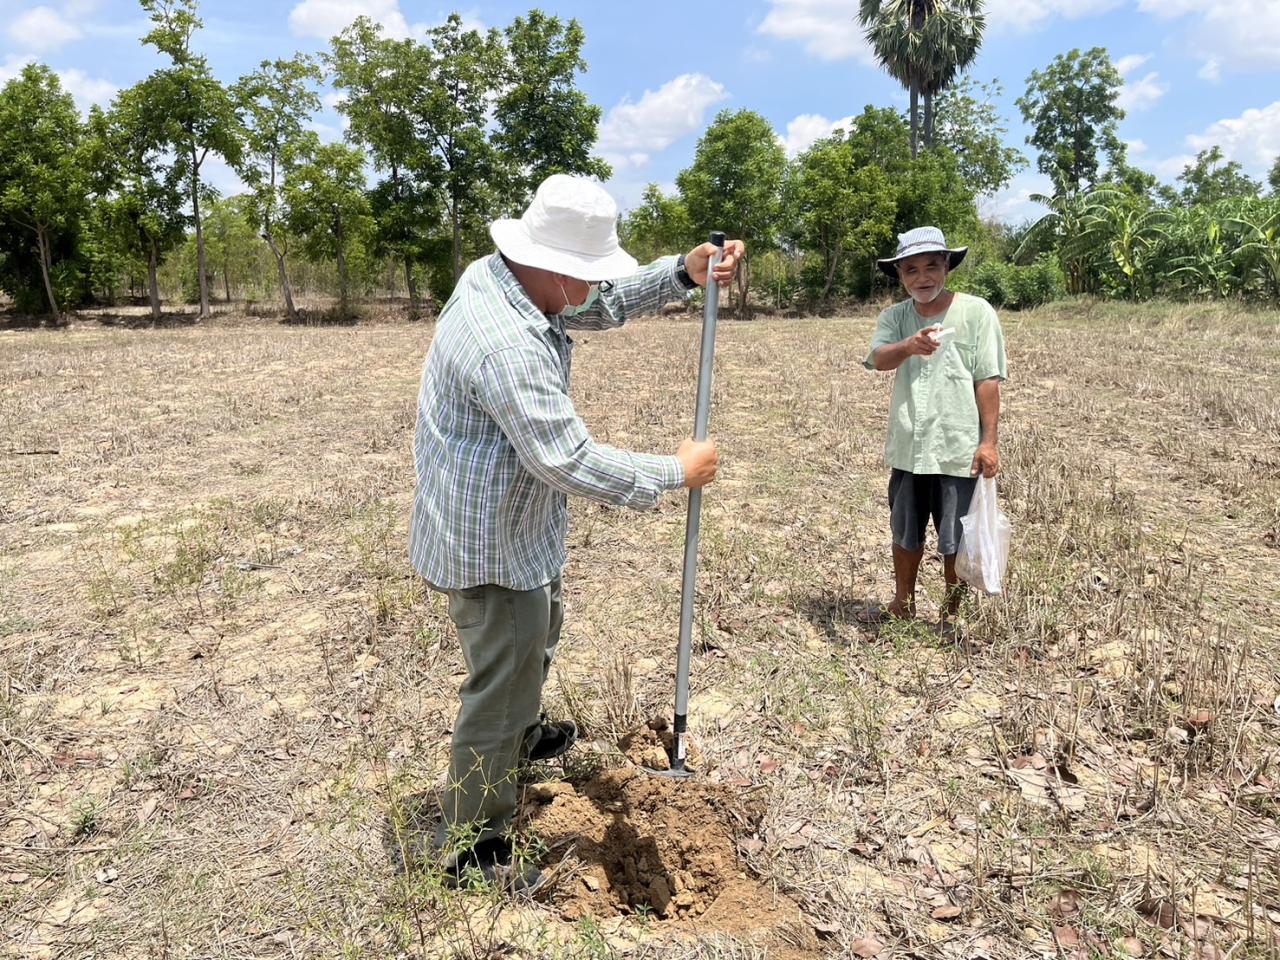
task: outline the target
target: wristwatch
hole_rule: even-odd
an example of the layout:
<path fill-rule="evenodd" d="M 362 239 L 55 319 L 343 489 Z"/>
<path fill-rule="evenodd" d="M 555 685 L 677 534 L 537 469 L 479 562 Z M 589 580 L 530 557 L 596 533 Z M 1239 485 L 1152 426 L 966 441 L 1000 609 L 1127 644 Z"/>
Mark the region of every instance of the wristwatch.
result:
<path fill-rule="evenodd" d="M 685 254 L 680 254 L 677 261 L 676 268 L 676 279 L 679 284 L 683 286 L 685 290 L 693 290 L 699 286 L 687 271 L 685 267 Z"/>

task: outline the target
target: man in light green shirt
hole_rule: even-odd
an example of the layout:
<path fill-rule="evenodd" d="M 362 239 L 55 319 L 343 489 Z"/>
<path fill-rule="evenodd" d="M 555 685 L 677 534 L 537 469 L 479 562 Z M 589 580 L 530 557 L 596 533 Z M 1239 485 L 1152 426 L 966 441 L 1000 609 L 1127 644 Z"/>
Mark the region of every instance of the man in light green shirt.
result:
<path fill-rule="evenodd" d="M 993 477 L 999 472 L 998 432 L 1000 384 L 1007 376 L 1003 333 L 994 309 L 982 298 L 945 289 L 946 274 L 961 262 L 968 248 L 948 248 L 941 230 L 926 226 L 901 234 L 894 256 L 877 261 L 882 270 L 900 281 L 910 298 L 881 312 L 864 365 L 871 370 L 895 370 L 885 457 L 891 472 L 889 491 L 896 591 L 891 604 L 869 608 L 862 617 L 867 622 L 914 617 L 916 582 L 929 520 L 933 519 L 947 587 L 942 616 L 944 623 L 954 614 L 964 593 L 955 569 L 963 515 L 967 513 L 978 475 Z"/>

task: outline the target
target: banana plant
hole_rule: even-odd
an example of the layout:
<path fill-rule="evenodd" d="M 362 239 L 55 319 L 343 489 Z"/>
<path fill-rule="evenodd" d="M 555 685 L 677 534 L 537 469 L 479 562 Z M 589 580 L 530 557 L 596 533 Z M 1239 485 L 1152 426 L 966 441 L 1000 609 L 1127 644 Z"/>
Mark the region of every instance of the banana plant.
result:
<path fill-rule="evenodd" d="M 1102 187 L 1086 193 L 1062 194 L 1052 197 L 1036 194 L 1030 197 L 1051 210 L 1030 227 L 1014 255 L 1015 262 L 1022 263 L 1037 253 L 1052 250 L 1057 253 L 1070 293 L 1075 294 L 1097 291 L 1102 265 L 1099 254 L 1108 248 L 1110 241 L 1109 204 L 1119 204 L 1127 195 L 1123 191 L 1107 187 Z"/>
<path fill-rule="evenodd" d="M 1095 236 L 1105 232 L 1109 234 L 1108 248 L 1115 265 L 1123 276 L 1122 289 L 1129 300 L 1145 299 L 1154 293 L 1156 282 L 1153 252 L 1167 242 L 1170 217 L 1168 210 L 1146 206 L 1140 201 L 1126 198 L 1114 206 L 1101 208 L 1100 215 L 1105 221 L 1105 227 L 1096 232 Z"/>
<path fill-rule="evenodd" d="M 1240 239 L 1233 258 L 1244 276 L 1256 276 L 1269 297 L 1280 300 L 1280 204 L 1269 204 L 1270 209 L 1262 208 L 1255 217 L 1235 217 L 1226 219 L 1223 223 L 1224 228 L 1233 232 Z"/>
<path fill-rule="evenodd" d="M 1218 214 L 1218 204 L 1211 207 L 1197 206 L 1176 209 L 1166 249 L 1166 258 L 1171 268 L 1166 275 L 1174 292 L 1180 292 L 1191 296 L 1224 299 L 1239 293 L 1243 285 L 1234 261 L 1235 247 L 1227 245 L 1232 238 L 1229 232 L 1223 230 L 1222 221 Z"/>

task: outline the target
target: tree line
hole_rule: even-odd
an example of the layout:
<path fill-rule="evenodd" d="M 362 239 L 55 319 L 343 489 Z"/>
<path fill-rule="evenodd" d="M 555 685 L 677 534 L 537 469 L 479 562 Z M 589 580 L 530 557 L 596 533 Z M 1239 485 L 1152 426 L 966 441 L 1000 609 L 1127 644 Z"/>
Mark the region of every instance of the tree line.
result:
<path fill-rule="evenodd" d="M 456 14 L 420 39 L 388 37 L 367 17 L 352 22 L 320 55 L 271 60 L 231 84 L 222 84 L 192 44 L 202 26 L 195 0 L 139 0 L 152 23 L 142 41 L 165 56 L 167 64 L 83 118 L 51 69 L 32 63 L 0 90 L 0 287 L 26 312 L 48 312 L 59 323 L 63 307 L 112 301 L 143 288 L 154 318 L 161 315 L 161 285 L 208 310 L 217 274 L 227 300 L 236 286 L 279 303 L 287 319 L 299 319 L 293 288 L 298 278 L 337 295 L 339 315 L 350 315 L 352 295 L 375 287 L 403 289 L 416 318 L 426 297 L 445 299 L 467 260 L 488 250 L 487 222 L 522 210 L 539 180 L 557 171 L 609 178 L 609 165 L 593 154 L 601 113 L 577 87 L 585 38 L 580 24 L 532 10 L 501 29 L 470 30 Z M 861 0 L 859 17 L 880 64 L 911 94 L 909 111 L 871 105 L 791 158 L 768 120 L 751 110 L 723 111 L 708 125 L 670 197 L 653 184 L 621 224 L 625 243 L 641 258 L 686 248 L 716 227 L 748 240 L 751 252 L 733 292 L 737 305 L 822 310 L 836 300 L 870 296 L 883 281 L 873 266 L 900 231 L 930 222 L 973 251 L 956 283 L 1004 306 L 1030 306 L 1068 293 L 1137 298 L 1152 296 L 1277 298 L 1280 292 L 1280 158 L 1264 187 L 1215 147 L 1202 152 L 1171 186 L 1130 165 L 1119 135 L 1121 78 L 1103 48 L 1064 53 L 1030 75 L 1019 105 L 1039 169 L 1054 184 L 1043 219 L 1017 227 L 981 221 L 977 200 L 1004 188 L 1028 159 L 1005 143 L 998 82 L 980 84 L 967 74 L 986 27 L 980 0 Z M 345 122 L 344 143 L 323 142 L 314 128 L 321 84 L 328 81 Z M 236 197 L 219 197 L 206 180 L 210 157 L 221 158 L 247 187 Z"/>
<path fill-rule="evenodd" d="M 26 311 L 46 309 L 59 321 L 62 304 L 82 304 L 117 288 L 123 278 L 145 273 L 152 313 L 160 316 L 158 273 L 167 257 L 191 242 L 201 317 L 209 315 L 210 274 L 205 219 L 218 198 L 206 178 L 210 157 L 222 158 L 248 188 L 232 208 L 269 248 L 285 312 L 297 318 L 289 276 L 295 254 L 335 264 L 341 313 L 347 313 L 353 263 L 392 259 L 402 265 L 415 314 L 420 280 L 446 294 L 492 217 L 523 208 L 538 181 L 556 171 L 608 178 L 611 168 L 591 153 L 601 112 L 576 86 L 584 37 L 580 25 L 533 10 L 500 30 L 470 31 L 456 13 L 421 40 L 390 38 L 363 16 L 334 38 L 326 54 L 268 61 L 232 84 L 222 84 L 192 44 L 202 26 L 195 0 L 139 0 L 152 25 L 142 41 L 167 57 L 168 64 L 82 119 L 54 72 L 43 64 L 28 64 L 0 93 L 0 286 Z M 344 143 L 323 143 L 311 124 L 321 104 L 316 89 L 325 78 L 332 83 L 348 126 Z"/>

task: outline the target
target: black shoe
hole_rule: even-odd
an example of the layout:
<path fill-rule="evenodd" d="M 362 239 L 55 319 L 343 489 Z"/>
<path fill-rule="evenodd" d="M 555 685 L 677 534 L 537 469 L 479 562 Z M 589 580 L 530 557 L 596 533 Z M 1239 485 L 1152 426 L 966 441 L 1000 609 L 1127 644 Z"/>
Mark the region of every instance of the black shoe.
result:
<path fill-rule="evenodd" d="M 469 878 L 478 873 L 483 882 L 493 883 L 506 891 L 514 893 L 532 893 L 540 887 L 543 879 L 541 871 L 534 865 L 526 863 L 513 864 L 513 856 L 510 842 L 501 837 L 492 837 L 476 843 L 472 849 L 460 855 L 454 863 L 445 869 L 445 884 L 454 889 L 465 887 Z"/>
<path fill-rule="evenodd" d="M 532 742 L 526 759 L 530 762 L 548 761 L 564 755 L 574 744 L 578 738 L 578 728 L 572 720 L 556 721 L 548 721 L 544 716 L 535 730 L 537 734 L 536 740 L 530 736 Z"/>

